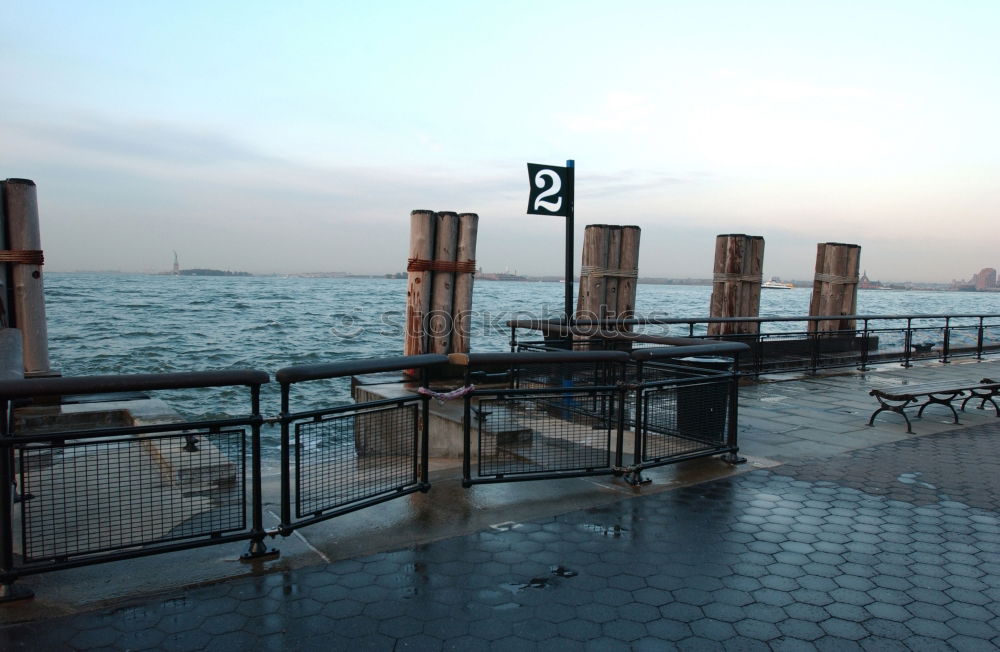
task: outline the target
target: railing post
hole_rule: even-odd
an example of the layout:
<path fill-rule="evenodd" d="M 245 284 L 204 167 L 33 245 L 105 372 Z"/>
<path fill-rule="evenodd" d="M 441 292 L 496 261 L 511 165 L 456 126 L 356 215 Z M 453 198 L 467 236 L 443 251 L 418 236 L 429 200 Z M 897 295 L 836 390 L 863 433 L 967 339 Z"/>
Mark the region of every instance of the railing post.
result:
<path fill-rule="evenodd" d="M 944 364 L 949 364 L 950 342 L 950 317 L 945 317 L 945 322 L 941 362 Z"/>
<path fill-rule="evenodd" d="M 0 403 L 0 418 L 2 422 L 0 429 L 0 603 L 30 598 L 35 594 L 31 589 L 15 584 L 18 575 L 14 567 L 13 546 L 13 495 L 15 486 L 14 467 L 14 450 L 11 444 L 12 434 L 9 427 L 9 402 L 3 399 Z"/>
<path fill-rule="evenodd" d="M 811 368 L 810 373 L 816 375 L 819 361 L 819 338 L 820 334 L 819 327 L 819 320 L 809 320 L 814 322 L 814 328 L 807 334 L 810 339 L 810 355 L 811 359 L 810 364 Z"/>
<path fill-rule="evenodd" d="M 634 383 L 635 398 L 634 405 L 635 414 L 634 417 L 634 455 L 633 466 L 640 468 L 645 457 L 645 439 L 643 433 L 643 402 L 644 398 L 642 386 L 643 382 L 643 361 L 636 361 L 636 375 Z"/>
<path fill-rule="evenodd" d="M 252 513 L 251 538 L 248 551 L 240 558 L 245 561 L 256 560 L 265 557 L 276 557 L 280 552 L 276 549 L 269 549 L 264 541 L 266 534 L 263 522 L 262 480 L 261 455 L 261 441 L 260 384 L 250 385 L 252 408 L 252 414 L 254 421 L 251 427 L 251 460 L 252 470 L 251 477 Z"/>
<path fill-rule="evenodd" d="M 868 328 L 868 318 L 863 318 L 863 327 L 861 341 L 861 365 L 858 369 L 861 371 L 866 371 L 869 353 L 870 334 Z"/>
<path fill-rule="evenodd" d="M 731 370 L 727 426 L 727 445 L 731 449 L 721 457 L 729 464 L 741 464 L 747 462 L 746 458 L 738 455 L 738 395 L 740 375 L 738 371 L 739 365 L 739 353 L 733 355 L 733 366 Z"/>
<path fill-rule="evenodd" d="M 910 352 L 912 348 L 912 318 L 908 316 L 906 330 L 904 336 L 904 344 L 903 361 L 902 366 L 906 368 L 912 367 L 910 360 Z"/>
<path fill-rule="evenodd" d="M 755 379 L 758 379 L 763 371 L 764 359 L 763 333 L 759 332 L 755 336 L 755 345 L 752 351 L 752 367 Z"/>
<path fill-rule="evenodd" d="M 620 390 L 614 394 L 618 403 L 616 407 L 617 428 L 616 433 L 616 456 L 614 466 L 619 467 L 623 467 L 623 456 L 624 434 L 628 386 L 626 376 L 627 371 L 626 363 L 618 363 L 619 374 L 619 379 L 615 382 Z M 635 463 L 636 454 L 634 450 L 633 463 Z"/>
<path fill-rule="evenodd" d="M 430 396 L 421 394 L 421 423 L 419 449 L 420 453 L 420 489 L 423 493 L 430 489 L 429 470 L 429 442 Z M 420 386 L 426 388 L 429 386 L 429 373 L 426 367 L 421 369 L 420 380 Z"/>
<path fill-rule="evenodd" d="M 511 328 L 511 334 L 509 343 L 511 353 L 516 352 L 516 348 L 517 344 L 516 339 L 516 326 L 512 325 Z"/>
<path fill-rule="evenodd" d="M 290 391 L 290 382 L 281 382 L 281 411 L 280 415 L 281 429 L 280 459 L 281 467 L 280 471 L 281 487 L 281 526 L 284 535 L 290 533 L 292 520 L 291 511 L 290 467 L 290 438 L 289 427 L 290 401 L 289 397 Z"/>
<path fill-rule="evenodd" d="M 471 408 L 472 394 L 471 392 L 463 396 L 463 487 L 467 488 L 471 487 Z M 471 383 L 471 374 L 472 368 L 470 363 L 466 368 L 465 373 L 465 386 L 468 387 Z M 479 451 L 480 456 L 483 451 Z"/>
<path fill-rule="evenodd" d="M 984 318 L 980 315 L 977 337 L 977 360 L 982 360 L 982 358 L 984 347 Z"/>

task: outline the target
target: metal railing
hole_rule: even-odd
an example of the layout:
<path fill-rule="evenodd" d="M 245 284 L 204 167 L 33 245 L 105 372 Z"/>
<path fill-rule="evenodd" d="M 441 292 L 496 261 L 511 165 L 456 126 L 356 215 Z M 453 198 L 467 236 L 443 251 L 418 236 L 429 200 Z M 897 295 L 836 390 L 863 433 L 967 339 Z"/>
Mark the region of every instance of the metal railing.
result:
<path fill-rule="evenodd" d="M 270 380 L 266 373 L 253 370 L 225 371 L 0 381 L 0 600 L 23 595 L 24 589 L 13 584 L 18 576 L 236 541 L 251 541 L 246 559 L 265 555 L 262 501 L 260 489 L 260 386 Z M 233 418 L 151 424 L 118 423 L 91 429 L 78 424 L 60 427 L 59 419 L 72 420 L 73 413 L 53 416 L 47 427 L 29 434 L 18 432 L 11 404 L 19 400 L 157 390 L 194 389 L 247 386 L 250 400 L 247 415 Z"/>
<path fill-rule="evenodd" d="M 426 387 L 426 368 L 448 364 L 444 355 L 420 355 L 338 363 L 294 366 L 281 369 L 275 375 L 281 386 L 281 533 L 286 535 L 295 529 L 411 493 L 428 490 L 428 397 L 417 393 L 418 387 Z M 414 382 L 411 389 L 394 398 L 376 398 L 318 410 L 291 411 L 292 388 L 299 383 L 366 374 L 409 370 L 420 382 Z"/>
<path fill-rule="evenodd" d="M 511 481 L 612 473 L 622 465 L 623 424 L 620 411 L 627 389 L 622 381 L 628 354 L 614 351 L 575 352 L 551 352 L 472 354 L 466 357 L 466 386 L 477 388 L 465 395 L 464 412 L 463 483 L 467 486 L 477 483 Z M 472 456 L 477 458 L 473 475 Z"/>
<path fill-rule="evenodd" d="M 856 367 L 863 371 L 871 364 L 898 363 L 908 367 L 917 360 L 937 360 L 946 363 L 955 358 L 976 357 L 1000 353 L 1000 314 L 956 314 L 952 315 L 872 315 L 661 319 L 575 320 L 570 328 L 556 320 L 516 320 L 508 322 L 511 333 L 511 350 L 566 348 L 589 350 L 604 348 L 631 349 L 680 343 L 685 337 L 698 340 L 742 342 L 750 347 L 749 354 L 741 357 L 740 372 L 753 375 L 795 371 L 815 372 L 827 368 Z M 759 333 L 708 336 L 709 324 L 756 323 Z M 856 328 L 836 331 L 817 331 L 818 323 L 854 321 Z M 518 337 L 518 330 L 532 331 L 535 335 L 527 339 Z"/>
<path fill-rule="evenodd" d="M 631 352 L 608 350 L 587 351 L 551 349 L 463 356 L 467 386 L 476 388 L 465 395 L 463 485 L 605 474 L 626 475 L 633 484 L 641 482 L 641 469 L 708 455 L 726 454 L 729 462 L 737 463 L 736 397 L 738 389 L 737 358 L 749 348 L 739 343 L 690 344 L 686 346 L 644 349 Z M 721 367 L 709 368 L 697 364 L 698 356 L 730 356 Z"/>
<path fill-rule="evenodd" d="M 705 355 L 737 356 L 748 348 L 741 343 L 715 343 L 624 351 L 571 351 L 482 354 L 463 356 L 425 355 L 286 367 L 275 374 L 281 386 L 281 413 L 270 419 L 260 415 L 260 390 L 269 375 L 253 370 L 0 381 L 3 429 L 0 433 L 0 602 L 26 596 L 16 579 L 25 575 L 218 544 L 250 541 L 244 560 L 278 554 L 264 545 L 265 537 L 290 534 L 296 529 L 429 488 L 430 372 L 437 386 L 454 386 L 464 372 L 464 425 L 463 484 L 615 473 L 638 485 L 643 468 L 721 452 L 736 463 L 736 375 L 730 362 L 722 369 L 703 368 L 677 359 Z M 144 424 L 103 411 L 97 428 L 66 420 L 58 399 L 45 409 L 45 399 L 101 395 L 107 400 L 145 397 L 134 392 L 247 386 L 250 400 L 248 413 L 237 417 Z M 264 529 L 260 430 L 264 423 L 281 424 L 280 525 Z M 316 397 L 301 384 L 352 377 L 355 403 L 312 409 L 292 409 L 296 391 Z M 12 408 L 29 398 L 50 421 L 25 427 L 25 411 Z M 368 386 L 385 381 L 380 391 Z M 411 380 L 401 384 L 401 371 Z"/>

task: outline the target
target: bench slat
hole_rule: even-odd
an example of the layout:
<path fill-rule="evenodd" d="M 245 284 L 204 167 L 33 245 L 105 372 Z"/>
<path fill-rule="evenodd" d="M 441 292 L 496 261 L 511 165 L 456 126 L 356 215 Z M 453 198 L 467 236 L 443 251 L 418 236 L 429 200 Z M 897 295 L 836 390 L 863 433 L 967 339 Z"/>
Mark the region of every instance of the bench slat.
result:
<path fill-rule="evenodd" d="M 878 396 L 895 400 L 901 400 L 934 394 L 956 394 L 966 391 L 983 389 L 990 390 L 1000 388 L 1000 383 L 984 383 L 961 385 L 952 383 L 948 384 L 898 386 L 872 389 L 869 395 Z"/>

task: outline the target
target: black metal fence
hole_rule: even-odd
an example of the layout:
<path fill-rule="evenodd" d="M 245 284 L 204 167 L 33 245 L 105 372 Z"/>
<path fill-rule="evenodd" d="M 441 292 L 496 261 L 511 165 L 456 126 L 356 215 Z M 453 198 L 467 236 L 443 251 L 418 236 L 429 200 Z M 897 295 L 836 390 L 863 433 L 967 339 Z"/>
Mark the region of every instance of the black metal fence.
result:
<path fill-rule="evenodd" d="M 511 350 L 566 348 L 589 350 L 604 348 L 632 349 L 670 344 L 677 345 L 692 338 L 745 343 L 750 347 L 748 354 L 741 357 L 739 370 L 745 374 L 757 375 L 782 372 L 813 372 L 827 368 L 856 367 L 863 370 L 874 363 L 899 363 L 908 366 L 919 359 L 946 362 L 958 358 L 1000 354 L 1000 315 L 956 315 L 872 315 L 678 319 L 577 320 L 571 329 L 556 321 L 536 320 L 517 320 L 508 322 L 511 332 Z M 709 325 L 714 323 L 756 323 L 759 333 L 708 336 Z M 846 320 L 855 322 L 856 328 L 834 331 L 817 331 L 815 327 L 820 321 Z M 532 331 L 530 336 L 518 338 L 518 330 Z"/>
<path fill-rule="evenodd" d="M 646 348 L 633 351 L 631 357 L 636 389 L 633 408 L 629 412 L 629 421 L 636 433 L 635 456 L 637 466 L 645 468 L 723 452 L 726 461 L 739 462 L 737 436 L 739 375 L 737 371 L 741 354 L 746 355 L 747 347 L 739 343 L 720 343 L 671 349 Z"/>
<path fill-rule="evenodd" d="M 621 465 L 623 429 L 620 412 L 627 389 L 622 381 L 628 353 L 609 351 L 589 352 L 551 352 L 472 354 L 467 357 L 466 383 L 469 388 L 482 377 L 475 390 L 465 395 L 463 476 L 465 484 L 611 473 Z M 477 462 L 473 474 L 473 456 Z"/>
<path fill-rule="evenodd" d="M 16 578 L 30 574 L 216 544 L 249 541 L 246 560 L 275 554 L 263 541 L 330 518 L 429 488 L 430 388 L 464 394 L 463 484 L 603 474 L 623 475 L 636 484 L 643 468 L 698 456 L 723 453 L 736 462 L 736 376 L 730 361 L 721 369 L 699 367 L 678 358 L 706 355 L 737 356 L 748 348 L 740 343 L 713 344 L 625 351 L 555 351 L 458 356 L 424 355 L 283 368 L 275 375 L 281 386 L 281 413 L 270 419 L 260 415 L 260 389 L 269 375 L 255 370 L 0 381 L 3 429 L 0 433 L 0 602 L 25 595 Z M 79 394 L 134 398 L 137 391 L 247 387 L 250 402 L 246 415 L 221 419 L 144 424 L 111 411 L 95 429 L 67 419 L 59 403 L 92 400 Z M 265 421 L 281 424 L 280 525 L 264 528 L 260 431 Z M 301 384 L 346 377 L 354 381 L 354 402 L 317 409 L 292 409 L 299 392 L 316 397 Z M 31 400 L 41 410 L 29 429 L 18 403 Z"/>
<path fill-rule="evenodd" d="M 729 461 L 737 463 L 736 399 L 738 387 L 737 359 L 748 347 L 738 343 L 695 344 L 690 346 L 636 350 L 631 353 L 612 350 L 584 351 L 554 349 L 466 356 L 468 387 L 478 378 L 486 380 L 465 396 L 463 483 L 472 484 L 614 473 L 639 483 L 642 469 L 701 456 L 726 454 Z M 705 368 L 686 359 L 703 355 L 730 356 L 721 367 Z"/>
<path fill-rule="evenodd" d="M 13 584 L 18 576 L 72 567 L 236 541 L 251 541 L 246 558 L 265 555 L 260 486 L 260 386 L 269 381 L 267 373 L 249 370 L 189 373 L 0 381 L 0 405 L 2 409 L 0 451 L 0 598 L 20 597 L 25 592 Z M 143 391 L 210 388 L 208 387 L 247 386 L 249 402 L 247 413 L 237 418 L 152 424 L 114 423 L 91 429 L 79 426 L 80 412 L 62 412 L 57 401 L 38 418 L 47 424 L 30 434 L 19 432 L 11 406 L 19 400 Z M 61 426 L 60 419 L 78 425 Z"/>
<path fill-rule="evenodd" d="M 441 355 L 422 355 L 373 360 L 288 367 L 277 371 L 276 378 L 281 385 L 282 409 L 279 418 L 281 426 L 281 532 L 286 535 L 294 529 L 418 491 L 428 491 L 428 398 L 416 391 L 427 384 L 423 372 L 427 367 L 446 365 L 448 357 Z M 293 411 L 290 406 L 293 387 L 299 383 L 390 371 L 395 372 L 409 371 L 413 377 L 412 385 L 395 398 L 375 398 L 319 410 Z"/>

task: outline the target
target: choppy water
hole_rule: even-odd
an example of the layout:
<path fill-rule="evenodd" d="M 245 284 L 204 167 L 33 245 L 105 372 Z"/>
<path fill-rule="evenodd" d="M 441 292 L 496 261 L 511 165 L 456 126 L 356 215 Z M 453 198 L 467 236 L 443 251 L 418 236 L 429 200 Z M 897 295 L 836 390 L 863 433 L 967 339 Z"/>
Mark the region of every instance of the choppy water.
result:
<path fill-rule="evenodd" d="M 378 279 L 247 277 L 192 277 L 50 273 L 45 278 L 52 366 L 66 376 L 127 373 L 154 373 L 249 367 L 272 373 L 285 366 L 402 354 L 402 323 L 406 291 L 406 280 Z M 510 333 L 503 323 L 514 317 L 554 317 L 561 311 L 565 286 L 559 283 L 477 281 L 475 288 L 472 347 L 476 351 L 506 351 Z M 859 314 L 1000 313 L 1000 294 L 945 292 L 860 291 Z M 708 314 L 710 286 L 639 285 L 637 293 L 637 314 L 660 317 L 702 317 Z M 193 417 L 245 413 L 249 402 L 243 388 L 203 392 L 174 392 L 163 395 L 181 412 Z M 762 291 L 761 316 L 790 316 L 808 314 L 809 288 Z M 347 382 L 334 382 L 302 388 L 296 408 L 304 409 L 350 400 Z M 273 415 L 280 408 L 274 383 L 263 392 L 264 412 Z"/>

